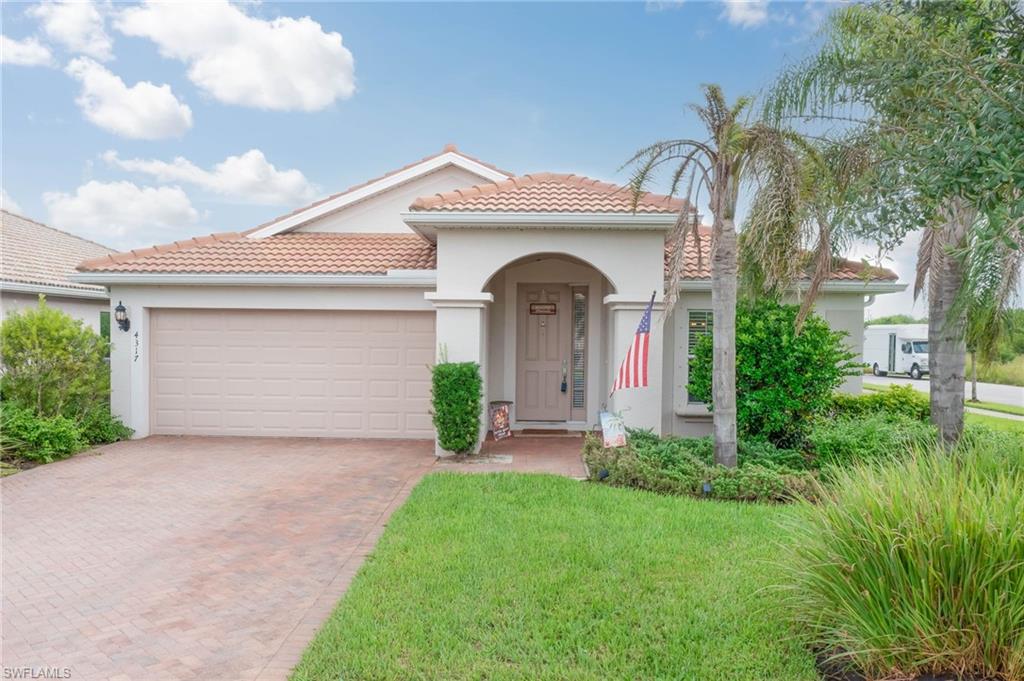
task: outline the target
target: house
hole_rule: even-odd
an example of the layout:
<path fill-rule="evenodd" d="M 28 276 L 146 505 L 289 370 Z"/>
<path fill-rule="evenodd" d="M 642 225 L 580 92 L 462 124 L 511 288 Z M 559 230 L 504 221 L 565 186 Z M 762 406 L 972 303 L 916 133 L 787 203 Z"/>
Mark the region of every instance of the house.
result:
<path fill-rule="evenodd" d="M 79 282 L 109 286 L 112 302 L 126 306 L 129 330 L 114 331 L 112 408 L 136 433 L 228 435 L 432 438 L 429 365 L 439 357 L 481 364 L 487 400 L 510 400 L 514 428 L 591 429 L 604 408 L 623 413 L 628 424 L 667 433 L 703 434 L 711 427 L 707 408 L 688 400 L 685 389 L 688 355 L 697 335 L 711 330 L 709 270 L 695 251 L 687 254 L 682 292 L 672 316 L 662 317 L 658 302 L 650 342 L 651 388 L 609 392 L 611 381 L 653 292 L 660 302 L 665 284 L 666 236 L 685 202 L 648 193 L 634 206 L 630 193 L 621 187 L 573 175 L 545 173 L 517 176 L 448 147 L 439 153 L 241 233 L 222 233 L 90 260 L 80 266 Z M 825 286 L 817 309 L 860 350 L 865 305 L 876 295 L 903 289 L 892 272 L 878 270 L 865 275 L 860 264 L 844 262 Z"/>
<path fill-rule="evenodd" d="M 50 227 L 4 210 L 0 210 L 0 320 L 12 311 L 37 306 L 39 295 L 44 295 L 49 306 L 60 309 L 99 332 L 104 324 L 100 318 L 109 317 L 108 293 L 105 286 L 72 281 L 68 278 L 82 260 L 112 254 L 113 250 L 96 243 Z"/>

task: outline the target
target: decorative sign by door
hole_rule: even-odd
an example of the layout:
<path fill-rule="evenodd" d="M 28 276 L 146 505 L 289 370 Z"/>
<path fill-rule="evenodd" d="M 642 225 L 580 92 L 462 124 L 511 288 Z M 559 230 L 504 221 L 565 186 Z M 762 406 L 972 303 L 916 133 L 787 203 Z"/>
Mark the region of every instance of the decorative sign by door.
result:
<path fill-rule="evenodd" d="M 512 402 L 504 401 L 495 401 L 490 403 L 490 413 L 491 429 L 495 440 L 501 440 L 510 436 L 510 418 L 509 409 Z"/>
<path fill-rule="evenodd" d="M 555 315 L 557 312 L 557 303 L 530 303 L 529 308 L 529 313 L 532 315 Z"/>

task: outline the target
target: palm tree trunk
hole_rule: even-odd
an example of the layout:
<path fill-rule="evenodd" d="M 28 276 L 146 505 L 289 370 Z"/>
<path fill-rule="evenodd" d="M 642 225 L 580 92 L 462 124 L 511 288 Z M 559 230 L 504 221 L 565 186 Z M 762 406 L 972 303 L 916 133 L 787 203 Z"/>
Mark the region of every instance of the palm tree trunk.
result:
<path fill-rule="evenodd" d="M 711 257 L 712 299 L 713 321 L 713 361 L 712 384 L 714 445 L 715 463 L 728 467 L 736 467 L 737 461 L 736 382 L 735 377 L 736 351 L 735 326 L 737 301 L 738 239 L 733 219 L 721 219 L 716 215 Z"/>
<path fill-rule="evenodd" d="M 971 402 L 978 402 L 977 389 L 977 358 L 976 353 L 972 352 L 971 355 L 971 365 L 972 369 L 971 376 Z"/>
<path fill-rule="evenodd" d="M 964 307 L 955 308 L 954 304 L 963 284 L 964 275 L 960 258 L 948 251 L 953 248 L 961 246 L 973 215 L 959 200 L 953 200 L 944 212 L 946 220 L 936 237 L 941 239 L 939 252 L 931 264 L 929 298 L 930 407 L 932 423 L 938 427 L 941 442 L 954 445 L 959 439 L 963 429 L 964 417 L 965 366 L 966 350 L 965 336 L 966 316 Z"/>

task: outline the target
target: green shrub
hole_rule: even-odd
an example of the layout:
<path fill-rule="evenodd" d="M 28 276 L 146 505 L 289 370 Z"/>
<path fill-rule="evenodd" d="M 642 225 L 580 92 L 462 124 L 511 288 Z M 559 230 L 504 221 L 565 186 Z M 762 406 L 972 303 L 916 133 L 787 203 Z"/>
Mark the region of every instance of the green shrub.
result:
<path fill-rule="evenodd" d="M 479 365 L 475 363 L 446 363 L 438 363 L 433 367 L 432 388 L 433 421 L 440 446 L 445 450 L 458 453 L 470 452 L 475 448 L 479 435 L 482 395 L 482 382 Z"/>
<path fill-rule="evenodd" d="M 39 417 L 31 411 L 12 404 L 4 404 L 0 411 L 0 442 L 5 453 L 41 463 L 48 463 L 74 454 L 87 446 L 78 425 L 72 420 L 63 416 Z"/>
<path fill-rule="evenodd" d="M 90 444 L 105 444 L 128 439 L 133 435 L 133 430 L 111 415 L 109 407 L 103 405 L 92 409 L 85 413 L 81 419 L 79 425 L 83 439 Z"/>
<path fill-rule="evenodd" d="M 30 410 L 41 417 L 63 416 L 76 419 L 94 407 L 108 403 L 110 389 L 109 367 L 104 360 L 108 350 L 108 343 L 90 329 L 61 311 L 47 306 L 41 296 L 37 307 L 8 315 L 0 326 L 0 356 L 4 369 L 0 387 L 4 400 Z"/>
<path fill-rule="evenodd" d="M 820 468 L 845 467 L 866 462 L 901 456 L 914 447 L 927 446 L 936 440 L 936 432 L 932 425 L 897 414 L 870 413 L 862 416 L 848 416 L 816 420 L 809 429 L 806 436 L 809 449 L 815 455 L 815 465 Z"/>
<path fill-rule="evenodd" d="M 923 421 L 930 420 L 930 407 L 928 395 L 906 385 L 894 385 L 885 390 L 865 392 L 859 395 L 852 395 L 837 393 L 832 396 L 832 403 L 829 411 L 832 416 L 844 417 L 842 416 L 856 417 L 871 414 L 881 414 L 887 416 L 903 417 Z"/>
<path fill-rule="evenodd" d="M 909 678 L 924 674 L 952 673 L 958 678 L 1024 679 L 1024 493 L 1024 440 L 981 433 L 969 434 L 955 451 L 921 449 L 902 461 L 884 461 L 838 471 L 833 485 L 823 492 L 823 503 L 803 505 L 787 548 L 788 581 L 785 585 L 796 624 L 814 648 L 827 651 L 871 678 Z"/>
<path fill-rule="evenodd" d="M 825 411 L 830 404 L 832 394 L 842 383 L 845 377 L 860 372 L 844 340 L 846 334 L 832 330 L 822 318 L 814 315 L 808 317 L 799 336 L 794 330 L 798 307 L 763 300 L 743 305 L 737 310 L 736 331 L 736 367 L 737 423 L 741 435 L 768 440 L 778 445 L 791 446 L 799 443 L 805 426 L 813 415 Z M 712 338 L 708 334 L 699 341 L 689 364 L 689 395 L 713 407 L 711 387 L 712 365 Z"/>
<path fill-rule="evenodd" d="M 608 484 L 670 494 L 705 496 L 718 499 L 752 501 L 786 501 L 794 496 L 815 494 L 814 475 L 806 471 L 786 466 L 784 462 L 791 459 L 794 453 L 786 450 L 778 450 L 768 443 L 757 443 L 752 446 L 742 444 L 739 468 L 729 469 L 713 464 L 713 446 L 709 438 L 692 439 L 672 437 L 659 438 L 648 432 L 631 431 L 627 448 L 605 449 L 599 436 L 589 435 L 585 439 L 583 456 L 593 480 Z M 704 483 L 710 483 L 710 493 L 704 494 Z M 798 466 L 806 464 L 797 452 Z"/>

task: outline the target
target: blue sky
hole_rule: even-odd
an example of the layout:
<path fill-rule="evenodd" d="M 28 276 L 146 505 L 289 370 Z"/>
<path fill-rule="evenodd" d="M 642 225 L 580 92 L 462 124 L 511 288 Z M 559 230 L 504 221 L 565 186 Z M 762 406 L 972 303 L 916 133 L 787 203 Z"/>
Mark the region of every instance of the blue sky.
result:
<path fill-rule="evenodd" d="M 435 152 L 451 141 L 464 151 L 513 172 L 566 171 L 614 181 L 626 177 L 618 168 L 634 150 L 657 139 L 698 134 L 700 128 L 685 104 L 698 100 L 700 83 L 718 82 L 730 97 L 759 92 L 788 60 L 804 55 L 829 4 L 687 2 L 654 3 L 242 4 L 145 5 L 113 4 L 3 3 L 3 189 L 6 202 L 23 214 L 122 249 L 204 233 L 245 229 L 323 194 L 334 192 Z"/>

